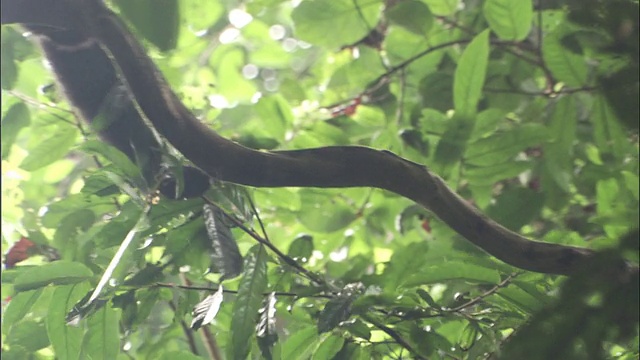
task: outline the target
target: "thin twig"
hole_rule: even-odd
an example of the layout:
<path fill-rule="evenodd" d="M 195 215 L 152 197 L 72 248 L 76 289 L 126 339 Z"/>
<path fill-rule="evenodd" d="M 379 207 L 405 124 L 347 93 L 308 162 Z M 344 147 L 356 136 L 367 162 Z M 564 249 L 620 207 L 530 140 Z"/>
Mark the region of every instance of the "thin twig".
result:
<path fill-rule="evenodd" d="M 188 285 L 183 285 L 171 283 L 162 283 L 158 282 L 151 285 L 151 287 L 171 288 L 175 288 L 187 290 L 205 291 L 212 292 L 216 292 L 218 289 L 218 287 L 211 287 Z M 332 296 L 324 294 L 308 295 L 303 296 L 296 293 L 290 292 L 266 292 L 261 295 L 267 296 L 271 294 L 275 294 L 277 296 L 283 296 L 303 298 L 305 297 L 314 298 L 332 298 Z M 223 293 L 232 294 L 236 294 L 239 292 L 237 290 L 223 289 Z"/>
<path fill-rule="evenodd" d="M 184 320 L 180 320 L 180 325 L 187 340 L 191 352 L 196 355 L 199 355 L 196 344 L 195 339 L 193 335 L 193 332 Z M 173 301 L 169 301 L 168 304 L 171 309 L 174 313 L 178 310 L 177 309 Z"/>
<path fill-rule="evenodd" d="M 479 302 L 483 299 L 495 293 L 500 289 L 508 286 L 513 279 L 523 273 L 521 272 L 514 272 L 508 276 L 502 281 L 484 293 L 465 303 L 454 308 L 448 309 L 441 309 L 441 311 L 446 312 L 459 312 L 464 309 L 474 305 Z"/>
<path fill-rule="evenodd" d="M 361 315 L 364 320 L 370 323 L 376 327 L 384 332 L 396 341 L 396 343 L 404 348 L 414 355 L 416 359 L 427 359 L 420 354 L 393 329 L 367 315 Z"/>

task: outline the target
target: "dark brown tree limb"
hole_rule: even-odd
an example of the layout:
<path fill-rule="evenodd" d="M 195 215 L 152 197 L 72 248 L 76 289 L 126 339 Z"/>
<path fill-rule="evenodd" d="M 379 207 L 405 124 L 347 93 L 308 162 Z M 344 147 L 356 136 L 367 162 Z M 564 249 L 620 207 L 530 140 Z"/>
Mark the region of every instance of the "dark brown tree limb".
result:
<path fill-rule="evenodd" d="M 64 14 L 60 16 L 72 20 L 75 29 L 100 43 L 118 67 L 142 113 L 165 138 L 188 159 L 210 175 L 220 180 L 256 187 L 374 187 L 394 192 L 410 199 L 430 210 L 462 236 L 498 259 L 519 268 L 537 272 L 555 274 L 571 274 L 582 261 L 592 256 L 593 251 L 581 248 L 533 241 L 503 227 L 485 216 L 446 186 L 444 181 L 424 166 L 408 161 L 389 152 L 354 146 L 339 146 L 300 150 L 267 152 L 251 150 L 222 137 L 195 118 L 181 102 L 138 42 L 117 17 L 100 2 L 92 0 L 50 0 L 46 2 L 35 1 L 41 6 L 30 10 L 44 13 L 40 15 L 32 13 L 22 19 L 19 9 L 10 9 L 35 0 L 3 0 L 2 23 L 38 22 L 44 25 L 59 26 L 61 21 L 54 20 L 46 7 L 56 4 L 55 10 Z M 60 7 L 60 3 L 68 5 Z"/>

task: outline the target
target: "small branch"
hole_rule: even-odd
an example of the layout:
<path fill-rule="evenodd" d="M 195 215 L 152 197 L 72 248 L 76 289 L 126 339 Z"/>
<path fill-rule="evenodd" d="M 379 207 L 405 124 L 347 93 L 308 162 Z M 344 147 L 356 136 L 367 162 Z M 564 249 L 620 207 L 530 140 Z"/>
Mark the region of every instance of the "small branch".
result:
<path fill-rule="evenodd" d="M 182 285 L 171 283 L 154 283 L 149 287 L 153 287 L 170 288 L 175 289 L 175 288 L 187 290 L 203 291 L 214 292 L 218 290 L 218 287 L 211 287 L 188 285 Z M 308 295 L 302 296 L 298 294 L 290 292 L 267 292 L 262 294 L 263 296 L 267 296 L 271 294 L 275 294 L 277 296 L 282 296 L 302 298 L 332 298 L 332 296 L 323 294 L 313 295 Z M 223 293 L 232 294 L 236 294 L 239 292 L 236 290 L 231 290 L 224 288 Z"/>
<path fill-rule="evenodd" d="M 193 337 L 193 332 L 184 320 L 180 320 L 180 323 L 181 327 L 189 345 L 190 351 L 194 354 L 199 356 L 198 352 L 194 336 Z M 174 301 L 169 301 L 168 304 L 171 309 L 174 313 L 178 310 L 173 302 Z"/>
<path fill-rule="evenodd" d="M 519 276 L 523 272 L 516 272 L 511 274 L 502 281 L 484 293 L 465 303 L 454 308 L 448 309 L 441 309 L 442 312 L 458 312 L 474 305 L 482 300 L 487 297 L 494 294 L 500 289 L 508 286 L 515 277 Z"/>
<path fill-rule="evenodd" d="M 367 315 L 361 315 L 364 320 L 370 323 L 376 327 L 384 332 L 396 341 L 396 343 L 404 348 L 414 355 L 416 359 L 421 359 L 426 360 L 426 358 L 420 354 L 407 342 L 393 329 Z"/>

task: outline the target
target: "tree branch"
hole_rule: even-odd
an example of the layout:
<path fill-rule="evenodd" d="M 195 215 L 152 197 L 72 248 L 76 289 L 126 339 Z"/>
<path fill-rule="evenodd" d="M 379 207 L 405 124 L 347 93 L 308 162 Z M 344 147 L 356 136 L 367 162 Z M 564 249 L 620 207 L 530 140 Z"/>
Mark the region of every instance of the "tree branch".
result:
<path fill-rule="evenodd" d="M 316 187 L 325 188 L 348 187 L 372 187 L 388 190 L 406 197 L 429 209 L 459 234 L 497 258 L 519 268 L 542 273 L 571 274 L 577 265 L 592 255 L 593 251 L 587 249 L 533 241 L 507 229 L 488 218 L 447 187 L 444 181 L 424 166 L 401 158 L 389 152 L 354 146 L 336 146 L 302 150 L 265 152 L 252 150 L 222 137 L 195 118 L 181 102 L 141 46 L 118 18 L 98 0 L 50 0 L 31 10 L 48 14 L 48 7 L 62 3 L 67 4 L 61 11 L 68 11 L 66 18 L 81 19 L 74 27 L 86 37 L 96 39 L 110 56 L 119 69 L 142 113 L 165 138 L 188 159 L 216 179 L 256 187 Z M 7 7 L 19 7 L 24 1 L 8 0 L 3 2 L 3 22 L 21 22 L 35 18 L 46 22 L 52 17 L 31 15 L 21 19 L 19 11 L 8 12 L 14 17 L 5 16 Z M 60 25 L 55 20 L 44 24 Z"/>

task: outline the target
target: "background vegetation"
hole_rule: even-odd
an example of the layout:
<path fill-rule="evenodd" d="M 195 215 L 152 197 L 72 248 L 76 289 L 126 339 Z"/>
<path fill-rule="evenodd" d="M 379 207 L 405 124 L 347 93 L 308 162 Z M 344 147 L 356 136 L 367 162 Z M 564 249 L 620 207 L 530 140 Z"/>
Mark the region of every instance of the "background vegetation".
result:
<path fill-rule="evenodd" d="M 73 116 L 35 44 L 17 27 L 2 27 L 2 245 L 5 255 L 2 277 L 2 357 L 9 359 L 195 359 L 199 358 L 350 359 L 477 359 L 495 357 L 510 359 L 636 359 L 638 355 L 638 277 L 613 281 L 606 274 L 623 259 L 638 263 L 638 5 L 636 1 L 383 0 L 119 1 L 110 3 L 126 20 L 187 106 L 220 134 L 256 149 L 297 149 L 334 145 L 363 145 L 390 151 L 433 169 L 466 199 L 504 226 L 535 239 L 602 250 L 584 270 L 569 278 L 524 272 L 493 259 L 464 240 L 423 209 L 399 196 L 373 189 L 254 189 L 216 183 L 206 196 L 214 206 L 199 198 L 187 200 L 152 199 L 134 188 L 127 176 L 133 169 Z M 95 288 L 121 242 L 130 235 L 133 242 L 98 298 L 73 326 L 65 326 L 68 312 Z M 220 306 L 211 325 L 205 315 Z M 474 121 L 458 121 L 452 111 Z"/>

